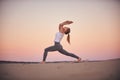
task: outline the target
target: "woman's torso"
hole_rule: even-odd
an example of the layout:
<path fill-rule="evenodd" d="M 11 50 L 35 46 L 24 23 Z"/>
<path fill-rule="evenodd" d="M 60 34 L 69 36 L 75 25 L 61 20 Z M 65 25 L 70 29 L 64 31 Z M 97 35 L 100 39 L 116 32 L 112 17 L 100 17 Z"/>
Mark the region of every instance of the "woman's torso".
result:
<path fill-rule="evenodd" d="M 64 35 L 63 33 L 59 32 L 57 32 L 55 38 L 54 42 L 55 41 L 56 42 L 60 42 L 62 39 Z"/>

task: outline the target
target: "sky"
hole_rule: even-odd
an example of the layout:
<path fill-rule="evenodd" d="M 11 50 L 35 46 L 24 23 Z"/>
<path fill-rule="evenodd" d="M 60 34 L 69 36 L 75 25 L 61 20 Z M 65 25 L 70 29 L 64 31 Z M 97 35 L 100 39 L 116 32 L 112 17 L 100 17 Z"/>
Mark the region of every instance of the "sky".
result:
<path fill-rule="evenodd" d="M 68 44 L 66 40 L 67 35 L 62 39 L 61 44 L 62 44 L 64 49 L 79 56 L 80 57 L 84 60 L 102 60 L 120 58 L 119 42 L 120 38 L 119 34 L 120 30 L 120 1 L 118 0 L 0 0 L 0 60 L 17 61 L 27 61 L 38 62 L 42 61 L 44 49 L 50 46 L 54 45 L 54 41 L 55 33 L 58 32 L 58 24 L 66 20 L 71 20 L 75 23 L 68 25 L 66 26 L 71 28 L 71 45 Z M 68 61 L 75 60 L 74 58 L 63 55 L 56 51 L 54 52 L 49 52 L 46 61 Z"/>

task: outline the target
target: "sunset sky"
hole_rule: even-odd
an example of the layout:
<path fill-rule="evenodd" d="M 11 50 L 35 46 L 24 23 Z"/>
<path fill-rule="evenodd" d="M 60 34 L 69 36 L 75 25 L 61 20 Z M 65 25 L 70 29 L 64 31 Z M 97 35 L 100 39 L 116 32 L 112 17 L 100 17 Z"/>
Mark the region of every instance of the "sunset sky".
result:
<path fill-rule="evenodd" d="M 64 49 L 75 54 L 79 56 L 84 60 L 104 60 L 109 59 L 120 58 L 119 43 L 118 45 L 120 38 L 120 6 L 120 1 L 118 0 L 0 0 L 0 60 L 21 61 L 38 61 L 38 62 L 42 61 L 42 59 L 43 53 L 45 48 L 50 46 L 54 44 L 54 41 L 55 33 L 58 32 L 58 24 L 66 20 L 71 20 L 75 23 L 68 25 L 67 26 L 71 28 L 71 45 L 68 44 L 66 40 L 66 36 L 65 35 L 61 43 L 63 45 Z M 74 60 L 76 59 L 61 54 L 58 52 L 49 52 L 47 57 L 47 61 L 64 61 Z"/>

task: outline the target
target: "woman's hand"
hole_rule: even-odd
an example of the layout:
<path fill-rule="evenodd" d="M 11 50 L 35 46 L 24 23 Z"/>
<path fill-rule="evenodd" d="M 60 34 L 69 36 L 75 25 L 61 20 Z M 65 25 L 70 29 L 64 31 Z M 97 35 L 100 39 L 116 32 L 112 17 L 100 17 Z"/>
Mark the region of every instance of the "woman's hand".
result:
<path fill-rule="evenodd" d="M 63 25 L 68 25 L 73 23 L 73 21 L 66 20 L 68 21 L 64 21 L 64 22 L 60 24 Z"/>
<path fill-rule="evenodd" d="M 72 21 L 66 21 L 67 24 L 72 24 L 74 22 Z"/>

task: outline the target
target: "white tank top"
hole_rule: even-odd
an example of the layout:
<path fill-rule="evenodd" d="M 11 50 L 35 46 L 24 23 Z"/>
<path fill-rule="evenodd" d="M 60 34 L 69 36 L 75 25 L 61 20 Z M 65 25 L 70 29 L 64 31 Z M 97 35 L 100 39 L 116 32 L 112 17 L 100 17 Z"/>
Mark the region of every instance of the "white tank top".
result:
<path fill-rule="evenodd" d="M 63 33 L 59 32 L 57 32 L 55 38 L 54 42 L 55 41 L 56 42 L 60 42 L 64 35 Z"/>

